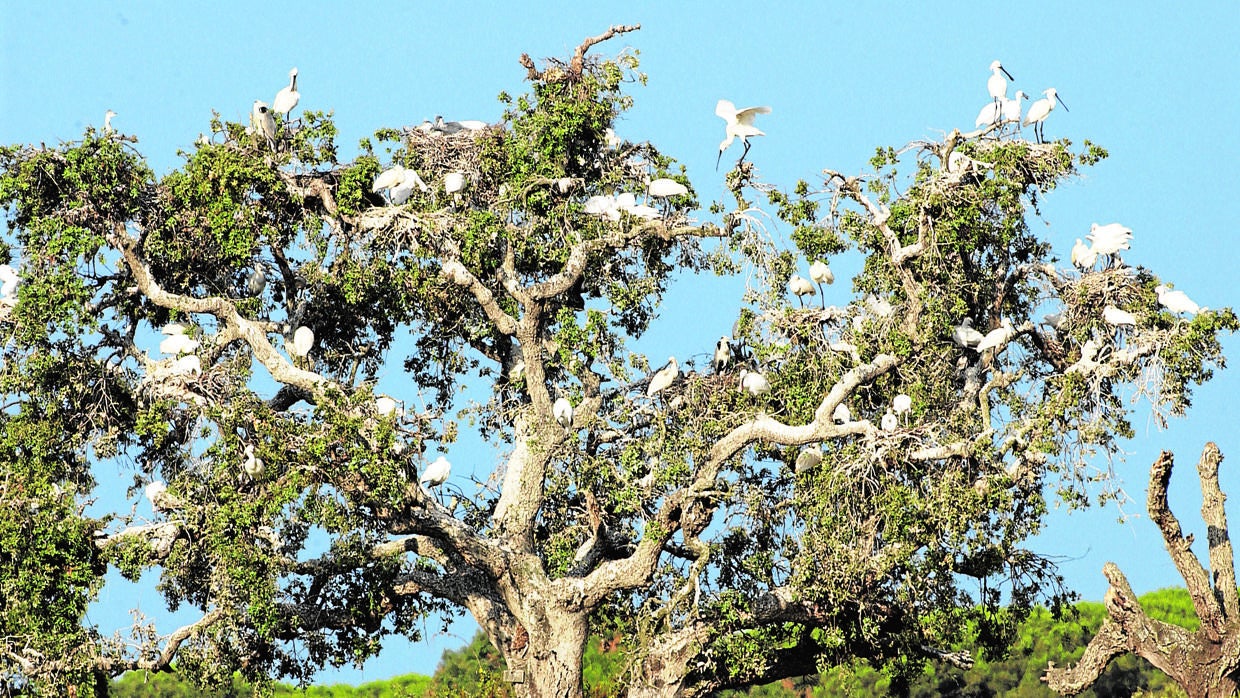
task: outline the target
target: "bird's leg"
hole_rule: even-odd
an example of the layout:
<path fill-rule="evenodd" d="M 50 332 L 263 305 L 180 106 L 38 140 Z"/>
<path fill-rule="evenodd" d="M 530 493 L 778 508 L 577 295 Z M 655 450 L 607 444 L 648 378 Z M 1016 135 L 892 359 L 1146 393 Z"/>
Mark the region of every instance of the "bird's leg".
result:
<path fill-rule="evenodd" d="M 741 158 L 738 161 L 738 166 L 744 161 L 751 147 L 751 143 L 746 138 L 742 140 L 744 148 Z"/>
<path fill-rule="evenodd" d="M 825 310 L 825 293 L 821 283 L 818 283 L 817 285 L 820 292 L 820 296 L 822 303 L 822 309 Z"/>

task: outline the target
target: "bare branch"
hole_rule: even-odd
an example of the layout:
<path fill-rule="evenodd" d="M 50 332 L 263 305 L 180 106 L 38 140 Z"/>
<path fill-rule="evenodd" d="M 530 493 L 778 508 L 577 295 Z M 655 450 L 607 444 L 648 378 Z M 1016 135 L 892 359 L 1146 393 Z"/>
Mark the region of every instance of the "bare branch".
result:
<path fill-rule="evenodd" d="M 1197 467 L 1203 495 L 1202 517 L 1208 528 L 1209 558 L 1216 598 L 1221 602 L 1226 620 L 1233 622 L 1240 620 L 1240 602 L 1238 598 L 1233 548 L 1229 536 L 1224 505 L 1225 497 L 1221 491 L 1218 474 L 1223 457 L 1216 444 L 1209 441 L 1205 446 Z"/>

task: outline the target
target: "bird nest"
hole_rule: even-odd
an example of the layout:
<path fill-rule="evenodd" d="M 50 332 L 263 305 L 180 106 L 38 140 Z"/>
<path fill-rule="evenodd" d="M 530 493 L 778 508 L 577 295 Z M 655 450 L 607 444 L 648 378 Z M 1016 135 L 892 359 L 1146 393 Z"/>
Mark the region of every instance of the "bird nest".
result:
<path fill-rule="evenodd" d="M 1124 309 L 1139 301 L 1141 291 L 1136 276 L 1136 271 L 1129 267 L 1120 266 L 1092 272 L 1086 272 L 1060 291 L 1064 301 L 1064 319 L 1069 327 L 1083 325 L 1100 316 L 1101 309 L 1109 305 Z"/>

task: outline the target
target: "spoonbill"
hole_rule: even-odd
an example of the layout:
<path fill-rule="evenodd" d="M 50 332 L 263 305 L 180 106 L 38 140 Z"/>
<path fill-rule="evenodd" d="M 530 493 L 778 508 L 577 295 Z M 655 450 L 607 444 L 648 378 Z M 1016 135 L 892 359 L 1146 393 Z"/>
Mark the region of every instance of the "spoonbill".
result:
<path fill-rule="evenodd" d="M 833 411 L 832 416 L 832 421 L 837 424 L 849 424 L 852 420 L 851 410 L 843 403 L 839 403 Z"/>
<path fill-rule="evenodd" d="M 261 136 L 267 140 L 269 145 L 274 149 L 275 127 L 275 123 L 270 109 L 268 105 L 260 100 L 255 100 L 252 109 L 250 117 L 252 127 L 254 128 L 255 133 Z"/>
<path fill-rule="evenodd" d="M 307 356 L 313 346 L 315 339 L 313 331 L 309 327 L 301 326 L 295 330 L 292 343 L 289 347 L 289 353 L 295 357 L 300 358 Z"/>
<path fill-rule="evenodd" d="M 1087 245 L 1079 238 L 1077 238 L 1070 255 L 1072 264 L 1083 272 L 1092 269 L 1097 259 L 1097 253 L 1091 246 Z"/>
<path fill-rule="evenodd" d="M 988 92 L 997 105 L 1002 100 L 1006 98 L 1007 80 L 1015 80 L 1005 68 L 1004 68 L 999 60 L 994 60 L 990 65 L 991 74 L 987 82 Z"/>
<path fill-rule="evenodd" d="M 245 459 L 243 461 L 242 466 L 243 470 L 248 477 L 252 479 L 259 479 L 265 472 L 265 464 L 262 459 L 255 454 L 253 445 L 247 443 L 244 448 Z"/>
<path fill-rule="evenodd" d="M 1108 267 L 1118 260 L 1118 251 L 1123 250 L 1129 250 L 1132 237 L 1132 230 L 1118 223 L 1114 223 L 1103 225 L 1092 223 L 1090 232 L 1085 238 L 1091 242 L 1091 248 L 1096 255 L 1108 257 Z"/>
<path fill-rule="evenodd" d="M 375 399 L 375 408 L 377 413 L 381 416 L 389 416 L 395 412 L 397 408 L 397 402 L 389 396 L 383 395 Z"/>
<path fill-rule="evenodd" d="M 20 278 L 14 268 L 8 264 L 0 264 L 0 297 L 5 298 L 12 298 L 15 293 L 20 282 Z"/>
<path fill-rule="evenodd" d="M 115 131 L 111 125 L 111 120 L 118 114 L 109 108 L 105 113 L 105 117 L 103 131 L 106 134 L 111 134 Z"/>
<path fill-rule="evenodd" d="M 299 102 L 300 95 L 296 87 L 296 83 L 299 70 L 295 67 L 289 71 L 290 84 L 279 91 L 275 97 L 271 108 L 273 112 L 280 114 L 286 118 Z"/>
<path fill-rule="evenodd" d="M 888 432 L 894 432 L 898 426 L 898 420 L 896 414 L 889 408 L 882 417 L 880 421 L 880 426 L 883 431 Z"/>
<path fill-rule="evenodd" d="M 261 295 L 265 288 L 266 284 L 266 274 L 264 265 L 260 262 L 256 262 L 253 270 L 247 279 L 246 286 L 248 294 L 252 297 Z"/>
<path fill-rule="evenodd" d="M 1016 332 L 1008 319 L 1004 318 L 999 327 L 987 333 L 982 340 L 976 347 L 976 351 L 980 353 L 990 349 L 995 349 L 1000 352 L 1010 340 L 1015 336 Z"/>
<path fill-rule="evenodd" d="M 1102 314 L 1104 321 L 1113 326 L 1136 326 L 1136 318 L 1131 312 L 1125 311 L 1112 305 L 1105 306 Z"/>
<path fill-rule="evenodd" d="M 574 410 L 571 404 L 567 398 L 561 396 L 553 403 L 553 416 L 556 422 L 566 429 L 570 427 L 573 419 Z"/>
<path fill-rule="evenodd" d="M 450 475 L 451 469 L 451 464 L 444 456 L 440 455 L 426 467 L 419 481 L 422 486 L 427 489 L 434 487 L 440 487 L 446 482 Z"/>
<path fill-rule="evenodd" d="M 688 188 L 684 185 L 676 181 L 669 178 L 659 178 L 650 182 L 647 189 L 648 196 L 662 198 L 685 195 L 688 193 Z"/>
<path fill-rule="evenodd" d="M 738 110 L 731 101 L 720 99 L 717 104 L 715 114 L 725 120 L 725 138 L 720 144 L 717 159 L 717 169 L 723 152 L 733 144 L 735 138 L 740 138 L 744 146 L 744 150 L 738 164 L 743 161 L 751 146 L 748 139 L 752 136 L 762 136 L 766 134 L 754 126 L 754 119 L 757 114 L 768 114 L 772 109 L 768 106 L 749 107 Z"/>
<path fill-rule="evenodd" d="M 901 393 L 896 395 L 893 399 L 891 410 L 897 415 L 901 415 L 910 411 L 912 407 L 912 400 L 909 395 Z"/>
<path fill-rule="evenodd" d="M 821 463 L 823 456 L 820 446 L 816 444 L 813 446 L 802 448 L 798 453 L 794 467 L 794 471 L 799 474 L 816 466 Z"/>
<path fill-rule="evenodd" d="M 652 397 L 672 384 L 679 375 L 679 369 L 675 357 L 669 357 L 668 363 L 653 375 L 648 385 L 646 393 L 648 397 Z"/>
<path fill-rule="evenodd" d="M 984 337 L 980 332 L 973 327 L 973 319 L 967 317 L 963 319 L 961 324 L 953 328 L 952 338 L 955 343 L 963 348 L 975 348 L 983 341 Z"/>
<path fill-rule="evenodd" d="M 1023 122 L 1023 126 L 1034 125 L 1035 135 L 1038 143 L 1042 143 L 1044 138 L 1044 127 L 1043 123 L 1054 108 L 1056 100 L 1064 107 L 1065 111 L 1070 111 L 1057 93 L 1056 88 L 1049 88 L 1042 93 L 1046 96 L 1032 103 Z"/>
<path fill-rule="evenodd" d="M 810 281 L 798 275 L 793 275 L 788 282 L 788 290 L 793 294 L 797 296 L 802 307 L 804 307 L 803 296 L 812 295 L 814 288 Z"/>
<path fill-rule="evenodd" d="M 739 384 L 741 389 L 746 392 L 755 397 L 762 395 L 770 390 L 770 386 L 768 381 L 762 373 L 754 371 L 742 370 L 739 376 Z"/>
<path fill-rule="evenodd" d="M 728 336 L 721 336 L 718 341 L 716 347 L 712 360 L 712 366 L 716 373 L 722 372 L 731 361 L 732 357 L 732 352 Z"/>
<path fill-rule="evenodd" d="M 463 190 L 466 182 L 464 174 L 460 172 L 451 172 L 444 175 L 444 184 L 446 193 L 451 194 L 455 194 Z"/>
<path fill-rule="evenodd" d="M 1177 314 L 1187 313 L 1190 315 L 1194 315 L 1200 312 L 1200 306 L 1189 298 L 1183 291 L 1174 290 L 1170 290 L 1164 285 L 1159 284 L 1155 289 L 1160 304 L 1172 313 Z"/>
<path fill-rule="evenodd" d="M 834 281 L 834 274 L 828 265 L 824 262 L 820 260 L 815 260 L 810 267 L 810 277 L 817 285 L 825 308 L 825 293 L 822 287 L 824 283 L 830 286 Z"/>

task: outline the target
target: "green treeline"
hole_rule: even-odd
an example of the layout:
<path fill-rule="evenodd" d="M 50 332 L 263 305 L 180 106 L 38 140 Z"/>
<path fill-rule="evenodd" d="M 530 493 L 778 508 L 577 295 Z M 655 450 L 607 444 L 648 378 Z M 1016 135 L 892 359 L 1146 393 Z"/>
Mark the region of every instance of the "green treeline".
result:
<path fill-rule="evenodd" d="M 1060 666 L 1075 661 L 1106 615 L 1100 603 L 1077 603 L 1075 616 L 1055 620 L 1047 610 L 1039 608 L 1023 626 L 1005 657 L 980 657 L 970 671 L 935 666 L 908 686 L 908 694 L 915 697 L 943 696 L 1024 698 L 1053 696 L 1039 679 L 1051 661 Z M 305 696 L 309 698 L 466 698 L 510 695 L 502 679 L 502 659 L 480 634 L 466 647 L 445 652 L 433 677 L 413 674 L 356 686 L 315 686 L 302 690 L 279 683 L 273 689 L 274 696 Z M 846 669 L 833 669 L 814 677 L 721 694 L 733 698 L 818 698 L 888 694 L 893 689 L 886 675 L 862 664 Z M 1114 660 L 1102 678 L 1082 696 L 1183 696 L 1165 676 L 1143 661 L 1129 655 Z M 115 698 L 178 698 L 198 695 L 228 698 L 251 696 L 251 687 L 238 679 L 228 688 L 208 692 L 173 675 L 131 673 L 113 683 L 112 694 Z M 624 653 L 614 642 L 592 641 L 586 654 L 585 679 L 588 696 L 602 698 L 617 694 L 614 688 L 624 666 Z M 1167 589 L 1146 594 L 1139 600 L 1152 617 L 1195 630 L 1198 624 L 1188 593 L 1182 589 Z"/>

